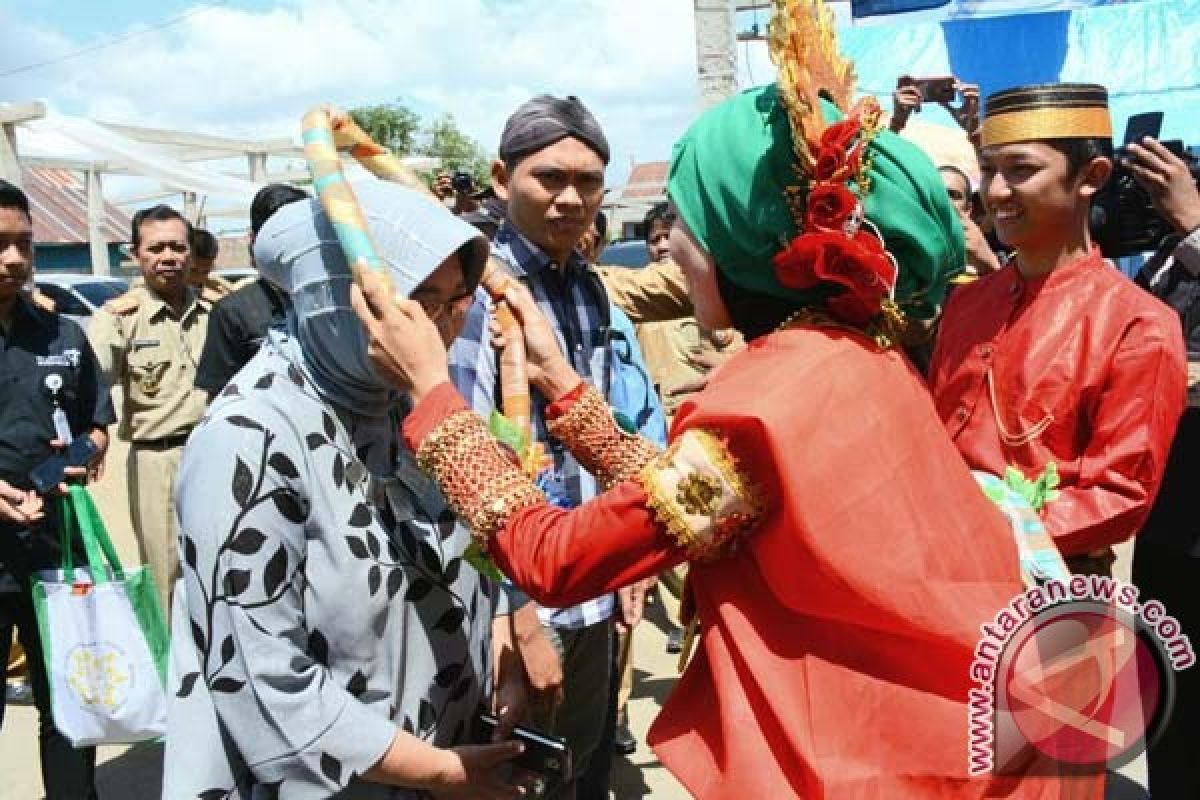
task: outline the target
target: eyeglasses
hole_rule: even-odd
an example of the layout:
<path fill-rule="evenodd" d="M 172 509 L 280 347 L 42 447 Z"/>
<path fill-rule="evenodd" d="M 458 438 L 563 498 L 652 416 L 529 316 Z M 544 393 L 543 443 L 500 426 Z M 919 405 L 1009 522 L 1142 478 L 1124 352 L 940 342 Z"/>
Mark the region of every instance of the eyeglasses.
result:
<path fill-rule="evenodd" d="M 452 319 L 460 316 L 468 311 L 474 296 L 473 292 L 464 292 L 445 301 L 437 302 L 429 295 L 416 295 L 412 297 L 422 308 L 431 321 L 436 323 L 446 318 Z"/>

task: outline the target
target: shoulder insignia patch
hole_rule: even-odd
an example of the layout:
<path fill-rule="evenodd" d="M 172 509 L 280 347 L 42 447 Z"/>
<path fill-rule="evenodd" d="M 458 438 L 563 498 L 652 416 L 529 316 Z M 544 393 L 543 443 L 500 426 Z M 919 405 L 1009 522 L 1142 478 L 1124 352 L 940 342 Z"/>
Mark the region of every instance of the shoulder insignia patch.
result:
<path fill-rule="evenodd" d="M 122 315 L 127 315 L 137 310 L 140 305 L 140 300 L 137 295 L 132 292 L 128 292 L 115 298 L 104 304 L 103 308 L 111 313 Z"/>

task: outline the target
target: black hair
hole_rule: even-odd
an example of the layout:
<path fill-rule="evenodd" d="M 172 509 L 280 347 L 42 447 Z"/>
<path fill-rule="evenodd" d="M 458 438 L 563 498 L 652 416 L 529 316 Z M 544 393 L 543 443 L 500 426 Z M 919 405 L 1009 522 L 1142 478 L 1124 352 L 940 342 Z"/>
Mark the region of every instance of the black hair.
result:
<path fill-rule="evenodd" d="M 655 222 L 660 222 L 669 228 L 675 222 L 676 214 L 667 202 L 660 202 L 651 207 L 644 217 L 643 222 L 644 238 L 648 241 L 652 229 Z"/>
<path fill-rule="evenodd" d="M 1113 156 L 1113 147 L 1111 139 L 1105 138 L 1074 138 L 1070 139 L 1048 139 L 1042 141 L 1064 155 L 1067 160 L 1069 177 L 1073 179 L 1094 159 L 1102 157 L 1112 160 Z"/>
<path fill-rule="evenodd" d="M 287 184 L 275 183 L 265 186 L 257 192 L 251 204 L 250 211 L 251 233 L 256 236 L 268 219 L 281 207 L 288 204 L 308 199 L 308 194 L 301 189 Z"/>
<path fill-rule="evenodd" d="M 209 260 L 213 260 L 217 258 L 219 246 L 217 238 L 208 230 L 201 228 L 194 228 L 192 232 L 191 243 L 194 258 Z"/>
<path fill-rule="evenodd" d="M 606 214 L 602 211 L 598 211 L 596 215 L 594 223 L 598 234 L 598 238 L 601 242 L 604 241 L 607 235 L 608 227 L 608 219 Z"/>
<path fill-rule="evenodd" d="M 139 247 L 141 240 L 141 226 L 148 221 L 163 221 L 178 220 L 184 223 L 186 233 L 190 246 L 193 236 L 193 228 L 191 224 L 182 214 L 172 207 L 162 204 L 153 207 L 140 210 L 133 215 L 131 240 L 134 251 Z"/>
<path fill-rule="evenodd" d="M 28 197 L 22 189 L 6 180 L 0 179 L 0 208 L 16 209 L 24 213 L 27 218 L 32 219 Z"/>
<path fill-rule="evenodd" d="M 719 292 L 735 328 L 749 341 L 773 331 L 801 306 L 795 300 L 787 300 L 738 286 L 728 279 L 720 269 L 715 269 Z"/>

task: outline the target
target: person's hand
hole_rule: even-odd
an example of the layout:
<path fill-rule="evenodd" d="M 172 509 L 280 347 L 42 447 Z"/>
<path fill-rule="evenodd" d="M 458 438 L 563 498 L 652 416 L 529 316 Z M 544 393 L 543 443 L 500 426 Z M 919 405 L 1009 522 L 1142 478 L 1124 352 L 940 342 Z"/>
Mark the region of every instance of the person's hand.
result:
<path fill-rule="evenodd" d="M 518 742 L 510 741 L 480 745 L 467 745 L 444 749 L 439 753 L 439 757 L 438 782 L 428 790 L 433 797 L 448 800 L 510 800 L 524 796 L 525 790 L 501 777 L 500 768 L 523 752 L 523 745 Z"/>
<path fill-rule="evenodd" d="M 512 616 L 517 649 L 524 665 L 532 693 L 531 704 L 540 716 L 549 716 L 563 700 L 563 676 L 561 659 L 557 649 L 549 639 L 539 619 L 536 606 L 529 602 Z"/>
<path fill-rule="evenodd" d="M 1186 234 L 1200 227 L 1200 194 L 1187 164 L 1152 137 L 1146 137 L 1139 143 L 1132 143 L 1126 147 L 1129 155 L 1122 161 L 1132 175 L 1150 194 L 1157 208 L 1178 233 Z"/>
<path fill-rule="evenodd" d="M 646 594 L 654 583 L 654 579 L 640 581 L 618 590 L 617 594 L 619 603 L 619 616 L 615 621 L 615 625 L 618 632 L 623 633 L 630 631 L 639 624 L 642 619 L 644 611 Z"/>
<path fill-rule="evenodd" d="M 969 215 L 959 212 L 959 217 L 963 228 L 966 248 L 966 260 L 968 265 L 974 267 L 979 276 L 983 276 L 999 270 L 1001 266 L 1000 261 L 982 231 Z"/>
<path fill-rule="evenodd" d="M 443 201 L 454 196 L 455 192 L 450 174 L 445 172 L 439 172 L 435 178 L 431 188 L 434 195 Z"/>
<path fill-rule="evenodd" d="M 418 403 L 430 390 L 449 380 L 447 353 L 439 331 L 417 302 L 407 299 L 392 300 L 389 284 L 375 272 L 362 268 L 359 281 L 352 288 L 352 305 L 367 330 L 369 340 L 368 355 L 378 375 L 396 388 L 409 393 L 414 403 Z"/>
<path fill-rule="evenodd" d="M 529 683 L 520 654 L 515 647 L 515 636 L 512 614 L 496 617 L 493 623 L 493 690 L 490 707 L 498 722 L 491 741 L 498 742 L 508 740 L 517 724 L 525 720 L 529 711 Z"/>
<path fill-rule="evenodd" d="M 980 94 L 978 85 L 963 83 L 955 80 L 955 89 L 962 99 L 957 107 L 945 102 L 940 103 L 950 114 L 969 137 L 979 128 L 979 112 Z"/>
<path fill-rule="evenodd" d="M 18 489 L 0 479 L 0 519 L 22 526 L 35 524 L 44 518 L 44 504 L 42 499 L 35 491 Z"/>
<path fill-rule="evenodd" d="M 687 352 L 686 357 L 687 362 L 698 369 L 704 370 L 707 374 L 731 359 L 734 353 L 727 350 L 723 351 L 692 349 Z"/>
<path fill-rule="evenodd" d="M 107 432 L 104 428 L 93 428 L 89 434 L 98 450 L 88 465 L 88 481 L 97 482 L 101 480 L 104 473 L 105 461 L 109 444 L 109 438 Z"/>
<path fill-rule="evenodd" d="M 527 366 L 530 382 L 546 397 L 553 401 L 575 388 L 580 379 L 559 349 L 558 337 L 552 325 L 542 312 L 528 289 L 516 281 L 512 281 L 505 293 L 504 300 L 520 324 L 525 343 Z"/>
<path fill-rule="evenodd" d="M 898 132 L 903 129 L 913 112 L 919 109 L 923 101 L 922 93 L 910 76 L 905 75 L 898 78 L 896 88 L 893 94 L 893 108 L 890 129 L 894 132 Z"/>

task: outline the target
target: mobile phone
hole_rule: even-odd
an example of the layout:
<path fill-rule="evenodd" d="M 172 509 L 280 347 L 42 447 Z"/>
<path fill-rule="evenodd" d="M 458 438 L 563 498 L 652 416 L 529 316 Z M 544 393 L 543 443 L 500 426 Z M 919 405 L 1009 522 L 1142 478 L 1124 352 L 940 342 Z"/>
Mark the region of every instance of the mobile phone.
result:
<path fill-rule="evenodd" d="M 523 726 L 517 726 L 512 732 L 512 739 L 523 743 L 524 751 L 511 762 L 515 767 L 544 776 L 554 785 L 568 782 L 572 775 L 572 765 L 571 754 L 564 739 Z M 478 719 L 477 742 L 491 742 L 493 734 L 498 724 L 497 717 L 486 711 L 480 713 Z"/>
<path fill-rule="evenodd" d="M 923 102 L 930 103 L 948 103 L 953 101 L 958 93 L 955 84 L 955 78 L 951 76 L 934 76 L 928 77 L 914 78 L 912 84 L 921 91 Z"/>
<path fill-rule="evenodd" d="M 63 452 L 55 454 L 37 466 L 30 474 L 30 478 L 38 492 L 43 495 L 51 494 L 64 479 L 67 467 L 88 466 L 99 450 L 90 436 L 84 435 L 75 438 Z"/>
<path fill-rule="evenodd" d="M 1160 134 L 1164 115 L 1163 111 L 1142 112 L 1128 118 L 1125 133 L 1124 144 L 1141 143 L 1142 139 L 1148 136 L 1158 140 Z"/>

